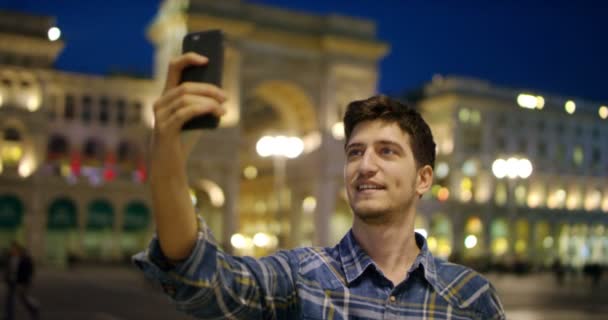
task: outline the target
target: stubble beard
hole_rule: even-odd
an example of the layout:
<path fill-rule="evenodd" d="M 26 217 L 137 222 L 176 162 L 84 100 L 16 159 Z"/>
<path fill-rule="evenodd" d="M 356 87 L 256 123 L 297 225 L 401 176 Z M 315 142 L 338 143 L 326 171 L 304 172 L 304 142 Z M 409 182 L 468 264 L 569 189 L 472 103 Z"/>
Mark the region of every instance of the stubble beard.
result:
<path fill-rule="evenodd" d="M 402 216 L 406 214 L 412 206 L 416 195 L 413 195 L 397 206 L 376 207 L 368 208 L 366 207 L 358 209 L 351 205 L 351 208 L 355 217 L 365 224 L 372 225 L 378 225 L 389 224 L 401 220 Z"/>

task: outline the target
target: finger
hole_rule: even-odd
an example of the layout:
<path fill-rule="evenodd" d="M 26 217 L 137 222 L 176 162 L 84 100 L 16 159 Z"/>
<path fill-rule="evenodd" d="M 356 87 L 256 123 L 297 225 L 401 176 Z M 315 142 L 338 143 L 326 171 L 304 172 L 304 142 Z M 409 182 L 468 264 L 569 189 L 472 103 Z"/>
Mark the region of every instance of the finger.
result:
<path fill-rule="evenodd" d="M 171 60 L 168 67 L 167 78 L 165 83 L 165 87 L 164 92 L 179 85 L 179 83 L 183 69 L 189 66 L 196 65 L 203 65 L 207 63 L 208 59 L 201 55 L 197 54 L 193 52 L 189 52 Z"/>
<path fill-rule="evenodd" d="M 173 114 L 177 112 L 181 109 L 185 108 L 191 105 L 209 105 L 213 107 L 210 112 L 215 114 L 219 116 L 221 112 L 218 108 L 222 109 L 218 101 L 214 99 L 205 96 L 189 95 L 184 95 L 174 100 L 165 107 L 161 109 L 155 110 L 155 115 L 156 121 L 162 121 L 168 118 Z"/>
<path fill-rule="evenodd" d="M 180 130 L 187 121 L 197 116 L 211 113 L 217 116 L 221 116 L 222 108 L 218 105 L 209 104 L 203 105 L 197 104 L 195 105 L 189 105 L 185 107 L 180 109 L 176 112 L 170 115 L 166 121 L 163 126 L 172 130 Z"/>
<path fill-rule="evenodd" d="M 225 92 L 221 89 L 213 84 L 203 83 L 186 82 L 181 84 L 178 86 L 168 90 L 165 94 L 163 94 L 155 104 L 154 109 L 161 109 L 168 106 L 173 100 L 177 99 L 181 96 L 186 95 L 194 95 L 205 96 L 210 97 L 216 100 L 220 103 L 223 103 L 227 98 Z"/>

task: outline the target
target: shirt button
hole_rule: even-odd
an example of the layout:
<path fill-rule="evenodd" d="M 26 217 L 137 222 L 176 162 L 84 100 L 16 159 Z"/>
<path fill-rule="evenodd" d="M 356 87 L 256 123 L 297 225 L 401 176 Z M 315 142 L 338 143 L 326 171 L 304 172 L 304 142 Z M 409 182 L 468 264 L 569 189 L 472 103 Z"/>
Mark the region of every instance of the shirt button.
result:
<path fill-rule="evenodd" d="M 390 296 L 389 300 L 392 302 L 395 302 L 396 301 L 396 297 L 394 296 Z"/>

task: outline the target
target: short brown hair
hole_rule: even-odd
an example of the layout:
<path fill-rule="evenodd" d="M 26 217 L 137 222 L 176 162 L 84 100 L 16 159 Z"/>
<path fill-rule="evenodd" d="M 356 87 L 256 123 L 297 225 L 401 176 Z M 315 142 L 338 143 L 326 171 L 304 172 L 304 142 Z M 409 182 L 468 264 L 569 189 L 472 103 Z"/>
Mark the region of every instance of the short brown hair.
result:
<path fill-rule="evenodd" d="M 408 105 L 399 101 L 383 95 L 376 95 L 364 100 L 353 101 L 347 107 L 343 121 L 345 129 L 346 144 L 347 144 L 356 125 L 362 122 L 367 121 L 379 120 L 390 123 L 397 123 L 402 130 L 410 135 L 411 139 L 411 148 L 418 168 L 427 165 L 434 166 L 436 151 L 436 146 L 430 129 L 428 125 L 417 111 Z"/>

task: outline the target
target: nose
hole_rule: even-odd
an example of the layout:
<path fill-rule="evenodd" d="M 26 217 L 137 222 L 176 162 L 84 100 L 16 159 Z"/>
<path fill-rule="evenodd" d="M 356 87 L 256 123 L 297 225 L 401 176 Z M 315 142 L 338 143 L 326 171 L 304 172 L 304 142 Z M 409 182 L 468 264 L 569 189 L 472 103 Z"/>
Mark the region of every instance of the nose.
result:
<path fill-rule="evenodd" d="M 367 150 L 363 155 L 359 164 L 359 174 L 365 177 L 371 176 L 375 174 L 378 169 L 376 160 L 377 160 L 374 154 L 374 153 L 369 150 Z"/>

